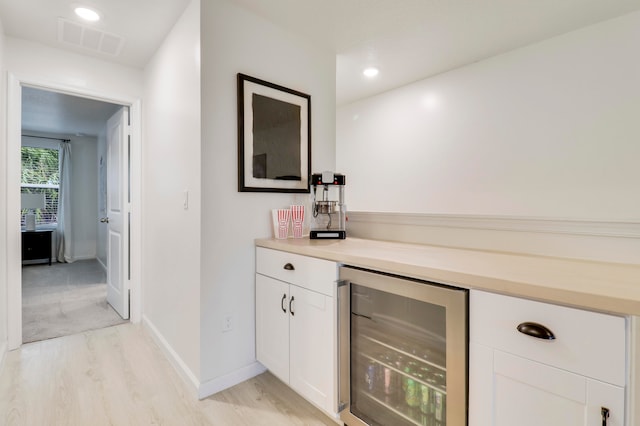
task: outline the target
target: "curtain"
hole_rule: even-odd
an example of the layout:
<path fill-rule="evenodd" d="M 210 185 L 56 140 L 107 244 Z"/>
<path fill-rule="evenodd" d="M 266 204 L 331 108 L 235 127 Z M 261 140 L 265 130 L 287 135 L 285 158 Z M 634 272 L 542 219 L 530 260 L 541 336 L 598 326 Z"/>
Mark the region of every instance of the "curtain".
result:
<path fill-rule="evenodd" d="M 57 240 L 58 244 L 57 255 L 58 262 L 72 262 L 71 251 L 71 178 L 71 147 L 70 142 L 60 142 L 59 153 L 59 194 L 57 218 Z"/>

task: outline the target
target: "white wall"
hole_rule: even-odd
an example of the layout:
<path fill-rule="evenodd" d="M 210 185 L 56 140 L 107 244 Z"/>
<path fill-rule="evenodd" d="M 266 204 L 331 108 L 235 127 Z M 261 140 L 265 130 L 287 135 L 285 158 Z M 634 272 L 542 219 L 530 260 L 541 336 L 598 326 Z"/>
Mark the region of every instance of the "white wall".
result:
<path fill-rule="evenodd" d="M 19 111 L 15 104 L 20 98 L 19 82 L 25 82 L 46 88 L 52 88 L 72 94 L 80 93 L 115 103 L 131 103 L 134 107 L 134 124 L 139 124 L 137 116 L 140 106 L 138 100 L 142 94 L 142 71 L 135 69 L 44 46 L 40 44 L 7 37 L 5 45 L 5 66 L 10 76 L 10 85 L 7 92 L 12 103 L 11 109 L 7 111 L 7 127 L 10 137 L 7 141 L 7 150 L 0 162 L 8 173 L 7 178 L 9 183 L 5 185 L 8 212 L 19 211 L 19 168 L 13 166 L 14 161 L 7 160 L 19 158 L 19 120 L 17 116 Z M 9 323 L 8 343 L 10 348 L 19 347 L 21 332 L 20 321 L 20 292 L 19 288 L 20 276 L 19 229 L 13 225 L 15 218 L 10 218 L 11 224 L 7 226 L 6 233 L 8 249 L 5 255 L 7 262 L 8 317 L 12 319 Z M 140 291 L 138 261 L 137 254 L 139 250 L 138 226 L 132 230 L 132 277 L 135 287 L 131 289 L 132 299 L 132 319 L 138 319 L 138 300 Z M 132 138 L 132 158 L 134 178 L 132 185 L 133 199 L 135 210 L 132 214 L 132 221 L 137 225 L 139 209 L 137 197 L 139 182 L 136 175 L 139 143 L 139 128 L 134 127 Z"/>
<path fill-rule="evenodd" d="M 140 70 L 53 48 L 21 39 L 6 37 L 5 63 L 7 70 L 22 79 L 33 79 L 42 80 L 60 86 L 68 86 L 70 89 L 89 92 L 98 92 L 111 95 L 115 99 L 140 98 L 142 94 L 142 71 Z"/>
<path fill-rule="evenodd" d="M 193 0 L 144 70 L 144 97 L 145 101 L 143 115 L 145 142 L 143 149 L 143 204 L 144 208 L 143 239 L 144 320 L 150 326 L 170 354 L 197 388 L 200 368 L 200 242 L 201 230 L 200 189 L 200 125 L 199 0 Z M 188 210 L 184 208 L 184 191 L 189 191 Z"/>
<path fill-rule="evenodd" d="M 71 163 L 71 228 L 67 230 L 70 237 L 71 261 L 96 258 L 97 248 L 97 178 L 98 170 L 95 163 L 97 154 L 97 138 L 88 136 L 80 137 L 68 134 L 60 134 L 32 131 L 24 129 L 28 135 L 70 140 L 72 154 Z M 22 145 L 58 149 L 60 141 L 27 137 L 22 137 Z"/>
<path fill-rule="evenodd" d="M 119 102 L 125 99 L 136 99 L 141 98 L 143 89 L 143 72 L 137 69 L 107 62 L 94 58 L 64 51 L 21 39 L 7 37 L 5 60 L 6 69 L 20 80 L 35 81 L 44 85 L 87 95 L 96 95 L 103 99 L 108 100 L 112 99 Z M 80 251 L 73 254 L 78 257 L 97 256 L 96 248 L 92 248 L 93 231 L 88 229 L 81 232 L 83 240 L 77 247 Z M 95 155 L 91 161 L 92 167 L 96 167 Z"/>
<path fill-rule="evenodd" d="M 324 51 L 293 34 L 289 33 L 225 0 L 211 0 L 202 3 L 202 204 L 203 218 L 202 222 L 201 361 L 201 375 L 205 390 L 214 391 L 232 383 L 255 366 L 254 291 L 254 238 L 271 236 L 270 209 L 289 206 L 292 202 L 307 202 L 307 194 L 297 196 L 273 193 L 237 193 L 237 127 L 236 75 L 240 72 L 311 95 L 312 127 L 312 171 L 335 169 L 335 53 Z M 222 333 L 223 316 L 232 315 L 233 331 Z"/>
<path fill-rule="evenodd" d="M 7 245 L 6 222 L 7 220 L 6 209 L 0 208 L 0 251 L 0 367 L 7 348 L 7 273 Z M 5 59 L 5 37 L 2 22 L 0 19 L 0 129 L 6 129 L 6 82 Z M 6 146 L 6 131 L 0 131 L 0 164 L 4 164 L 7 155 Z M 6 168 L 2 167 L 3 172 L 0 175 L 0 199 L 6 201 L 6 192 L 7 183 Z M 3 205 L 7 205 L 4 201 Z"/>
<path fill-rule="evenodd" d="M 71 255 L 74 260 L 95 259 L 97 254 L 97 234 L 98 212 L 97 208 L 98 184 L 98 171 L 96 167 L 97 141 L 96 137 L 86 137 L 69 136 L 72 152 L 71 173 L 73 181 L 71 187 L 72 194 L 71 205 L 71 221 L 73 241 L 71 248 Z"/>
<path fill-rule="evenodd" d="M 640 221 L 640 198 L 638 194 L 640 146 L 640 57 L 637 52 L 640 35 L 640 11 L 591 26 L 418 82 L 396 90 L 339 108 L 337 115 L 337 149 L 338 169 L 348 175 L 347 203 L 350 210 L 436 214 L 461 214 L 624 221 Z"/>

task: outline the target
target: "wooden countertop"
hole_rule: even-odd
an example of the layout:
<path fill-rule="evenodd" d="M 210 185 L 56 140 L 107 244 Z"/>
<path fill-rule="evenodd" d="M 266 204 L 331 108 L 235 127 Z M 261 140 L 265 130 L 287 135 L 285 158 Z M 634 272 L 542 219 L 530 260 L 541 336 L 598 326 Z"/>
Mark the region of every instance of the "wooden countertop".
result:
<path fill-rule="evenodd" d="M 422 245 L 351 238 L 343 240 L 312 240 L 305 238 L 284 240 L 270 239 L 256 239 L 257 246 L 329 260 L 341 263 L 465 288 L 482 290 L 593 310 L 625 315 L 640 315 L 640 266 L 635 265 L 599 262 L 539 256 Z"/>

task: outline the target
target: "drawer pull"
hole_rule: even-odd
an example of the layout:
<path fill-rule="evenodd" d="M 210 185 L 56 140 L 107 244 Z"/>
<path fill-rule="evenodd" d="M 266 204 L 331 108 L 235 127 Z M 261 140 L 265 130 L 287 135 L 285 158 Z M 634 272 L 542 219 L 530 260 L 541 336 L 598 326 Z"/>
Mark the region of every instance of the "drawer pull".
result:
<path fill-rule="evenodd" d="M 610 411 L 609 409 L 605 407 L 601 407 L 602 422 L 602 426 L 607 426 L 608 422 L 608 419 L 610 415 Z"/>
<path fill-rule="evenodd" d="M 518 331 L 529 336 L 545 340 L 555 340 L 555 336 L 552 331 L 543 325 L 537 323 L 531 322 L 525 322 L 518 325 L 517 328 Z"/>
<path fill-rule="evenodd" d="M 284 302 L 286 298 L 286 294 L 287 293 L 283 294 L 283 296 L 281 300 L 281 308 L 285 314 L 287 312 L 285 307 Z"/>
<path fill-rule="evenodd" d="M 286 270 L 292 271 L 296 269 L 295 268 L 291 263 L 286 263 L 283 268 Z"/>

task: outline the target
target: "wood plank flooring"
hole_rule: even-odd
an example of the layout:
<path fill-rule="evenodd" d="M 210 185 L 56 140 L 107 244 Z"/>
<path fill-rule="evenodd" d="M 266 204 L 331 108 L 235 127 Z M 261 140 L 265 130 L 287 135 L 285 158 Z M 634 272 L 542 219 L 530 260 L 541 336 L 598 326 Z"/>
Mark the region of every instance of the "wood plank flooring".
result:
<path fill-rule="evenodd" d="M 196 399 L 142 326 L 129 323 L 112 327 L 23 345 L 21 349 L 8 353 L 0 375 L 0 425 L 253 425 L 336 425 L 336 422 L 314 407 L 268 372 L 201 401 Z"/>

